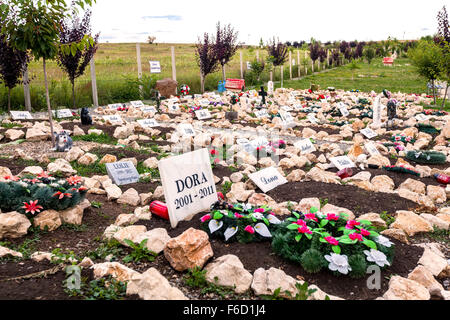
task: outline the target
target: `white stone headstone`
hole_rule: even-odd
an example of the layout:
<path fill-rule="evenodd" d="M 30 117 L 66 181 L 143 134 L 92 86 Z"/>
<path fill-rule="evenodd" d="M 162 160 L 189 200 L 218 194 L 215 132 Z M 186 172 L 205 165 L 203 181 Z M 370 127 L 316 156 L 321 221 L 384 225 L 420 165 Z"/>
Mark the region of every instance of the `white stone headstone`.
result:
<path fill-rule="evenodd" d="M 371 142 L 367 143 L 366 142 L 365 147 L 366 151 L 372 156 L 380 155 L 379 151 L 378 150 L 375 145 Z"/>
<path fill-rule="evenodd" d="M 294 144 L 295 147 L 301 150 L 301 154 L 308 154 L 316 151 L 316 149 L 314 145 L 312 143 L 310 139 L 304 139 L 299 141 L 298 141 L 295 143 Z"/>
<path fill-rule="evenodd" d="M 269 117 L 269 115 L 266 109 L 263 109 L 259 110 L 255 110 L 254 112 L 257 118 L 260 118 Z"/>
<path fill-rule="evenodd" d="M 287 183 L 288 182 L 280 173 L 277 169 L 273 167 L 268 168 L 264 169 L 257 172 L 249 175 L 249 178 L 265 193 L 269 192 L 279 186 Z"/>
<path fill-rule="evenodd" d="M 380 127 L 381 125 L 381 117 L 382 107 L 380 101 L 380 96 L 379 96 L 377 97 L 376 98 L 373 107 L 373 123 L 375 127 Z"/>
<path fill-rule="evenodd" d="M 158 112 L 156 108 L 153 106 L 145 106 L 141 108 L 141 111 L 145 113 L 145 112 L 149 112 L 156 113 Z"/>
<path fill-rule="evenodd" d="M 106 121 L 108 121 L 112 123 L 113 124 L 123 124 L 123 121 L 120 115 L 104 115 L 103 118 Z"/>
<path fill-rule="evenodd" d="M 334 166 L 341 170 L 348 168 L 355 168 L 356 166 L 351 159 L 347 156 L 341 156 L 339 157 L 335 157 L 330 159 L 330 160 Z"/>
<path fill-rule="evenodd" d="M 158 127 L 159 125 L 159 123 L 154 119 L 153 118 L 149 119 L 137 120 L 138 123 L 141 127 L 145 128 L 154 127 Z"/>
<path fill-rule="evenodd" d="M 198 120 L 202 120 L 211 119 L 212 117 L 212 116 L 209 110 L 205 109 L 201 109 L 203 110 L 199 110 L 195 111 L 196 116 Z"/>
<path fill-rule="evenodd" d="M 68 109 L 61 109 L 54 111 L 54 114 L 56 114 L 56 117 L 59 118 L 69 118 L 73 117 L 72 111 Z"/>
<path fill-rule="evenodd" d="M 12 119 L 15 120 L 29 120 L 33 119 L 32 115 L 27 111 L 10 111 Z"/>
<path fill-rule="evenodd" d="M 361 133 L 369 139 L 371 139 L 379 135 L 371 129 L 370 128 L 366 128 L 359 131 L 361 132 Z"/>
<path fill-rule="evenodd" d="M 269 81 L 268 84 L 268 94 L 271 95 L 274 93 L 274 85 L 273 81 Z"/>
<path fill-rule="evenodd" d="M 218 202 L 218 197 L 216 189 L 211 166 L 209 153 L 207 149 L 202 149 L 178 156 L 160 160 L 158 165 L 160 173 L 162 185 L 164 190 L 165 200 L 168 207 L 170 221 L 172 228 L 176 227 L 180 221 L 191 218 L 195 215 L 200 212 L 208 211 L 213 203 Z"/>
<path fill-rule="evenodd" d="M 194 137 L 196 134 L 195 130 L 191 124 L 181 123 L 183 124 L 178 125 L 177 129 L 180 134 L 184 136 L 190 136 Z"/>
<path fill-rule="evenodd" d="M 107 163 L 106 168 L 109 176 L 114 183 L 119 186 L 124 185 L 136 183 L 139 181 L 139 174 L 131 161 L 127 161 L 125 162 Z"/>
<path fill-rule="evenodd" d="M 133 107 L 140 108 L 144 107 L 144 106 L 143 102 L 139 100 L 140 101 L 130 101 L 130 103 Z"/>

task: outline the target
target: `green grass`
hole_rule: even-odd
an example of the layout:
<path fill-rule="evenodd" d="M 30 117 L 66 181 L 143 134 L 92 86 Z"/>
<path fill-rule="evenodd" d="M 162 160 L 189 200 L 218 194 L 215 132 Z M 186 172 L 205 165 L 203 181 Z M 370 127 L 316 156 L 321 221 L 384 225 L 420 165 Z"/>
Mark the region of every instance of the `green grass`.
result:
<path fill-rule="evenodd" d="M 79 164 L 77 161 L 72 161 L 71 164 L 72 168 L 77 171 L 77 174 L 84 177 L 89 177 L 95 175 L 107 175 L 106 165 L 104 164 L 100 164 L 98 159 L 95 163 L 88 165 Z"/>
<path fill-rule="evenodd" d="M 75 141 L 96 142 L 102 144 L 108 144 L 115 145 L 117 144 L 117 140 L 110 136 L 104 133 L 103 133 L 99 135 L 97 134 L 91 134 L 79 136 L 75 136 L 71 138 Z"/>
<path fill-rule="evenodd" d="M 393 67 L 383 66 L 382 59 L 376 58 L 370 65 L 366 63 L 359 63 L 360 69 L 352 71 L 350 65 L 337 68 L 329 71 L 308 76 L 298 81 L 284 81 L 284 88 L 305 89 L 310 88 L 311 84 L 318 84 L 322 90 L 328 87 L 334 87 L 337 89 L 349 90 L 356 89 L 362 91 L 369 92 L 373 90 L 380 93 L 383 89 L 387 89 L 392 92 L 419 93 L 426 93 L 426 88 L 427 80 L 419 76 L 407 58 L 398 58 Z M 355 74 L 352 80 L 352 73 Z M 280 83 L 276 85 L 280 88 Z"/>

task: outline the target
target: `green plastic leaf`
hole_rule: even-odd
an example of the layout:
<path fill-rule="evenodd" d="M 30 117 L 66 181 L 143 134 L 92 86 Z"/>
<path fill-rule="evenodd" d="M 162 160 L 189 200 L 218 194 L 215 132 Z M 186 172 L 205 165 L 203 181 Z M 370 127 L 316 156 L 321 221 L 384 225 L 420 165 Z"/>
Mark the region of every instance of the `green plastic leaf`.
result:
<path fill-rule="evenodd" d="M 287 226 L 287 229 L 292 230 L 297 230 L 299 229 L 299 225 L 297 224 L 291 224 Z"/>
<path fill-rule="evenodd" d="M 341 248 L 338 246 L 332 246 L 332 249 L 334 253 L 339 254 L 341 253 Z"/>
<path fill-rule="evenodd" d="M 223 214 L 222 214 L 218 211 L 217 210 L 214 214 L 214 215 L 213 219 L 215 220 L 219 220 L 223 218 Z"/>
<path fill-rule="evenodd" d="M 323 220 L 320 222 L 320 226 L 323 227 L 325 227 L 329 222 L 329 220 L 325 220 L 327 219 Z"/>
<path fill-rule="evenodd" d="M 297 235 L 295 238 L 296 241 L 299 242 L 300 242 L 301 238 L 302 240 L 302 235 L 300 234 L 301 235 Z"/>
<path fill-rule="evenodd" d="M 318 212 L 318 208 L 316 207 L 311 207 L 310 210 L 311 213 L 315 213 Z"/>
<path fill-rule="evenodd" d="M 372 249 L 373 249 L 377 250 L 377 246 L 376 246 L 375 242 L 374 242 L 370 240 L 367 239 L 363 241 L 363 245 L 364 244 L 368 247 Z"/>

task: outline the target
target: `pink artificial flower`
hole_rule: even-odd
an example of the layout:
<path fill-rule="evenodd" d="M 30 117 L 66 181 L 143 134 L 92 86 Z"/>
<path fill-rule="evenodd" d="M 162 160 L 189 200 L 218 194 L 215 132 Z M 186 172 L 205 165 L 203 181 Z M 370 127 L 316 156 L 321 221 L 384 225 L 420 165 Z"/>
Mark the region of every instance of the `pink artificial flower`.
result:
<path fill-rule="evenodd" d="M 347 222 L 346 229 L 354 229 L 354 227 L 360 225 L 360 222 L 354 220 L 350 220 Z"/>
<path fill-rule="evenodd" d="M 305 221 L 303 220 L 299 220 L 295 223 L 298 224 L 300 226 L 306 227 L 307 226 Z"/>
<path fill-rule="evenodd" d="M 220 160 L 219 158 L 215 158 L 214 161 L 215 164 L 217 164 L 221 161 Z"/>
<path fill-rule="evenodd" d="M 364 241 L 363 240 L 363 238 L 361 234 L 357 233 L 351 233 L 353 234 L 349 234 L 349 238 L 352 240 Z"/>
<path fill-rule="evenodd" d="M 367 230 L 365 229 L 361 229 L 361 234 L 366 237 L 371 235 L 371 233 Z"/>
<path fill-rule="evenodd" d="M 334 246 L 337 246 L 339 244 L 338 240 L 334 239 L 336 238 L 330 236 L 323 238 L 330 244 Z"/>
<path fill-rule="evenodd" d="M 262 208 L 257 208 L 259 209 L 255 209 L 254 212 L 257 213 L 263 213 L 266 211 Z"/>
<path fill-rule="evenodd" d="M 211 219 L 212 218 L 211 215 L 208 214 L 206 215 L 201 218 L 201 222 L 203 223 Z"/>
<path fill-rule="evenodd" d="M 242 218 L 244 217 L 240 214 L 238 213 L 235 213 L 235 217 L 239 219 Z"/>
<path fill-rule="evenodd" d="M 330 221 L 332 220 L 337 221 L 339 220 L 339 216 L 335 215 L 337 214 L 332 213 L 328 213 L 326 219 Z"/>
<path fill-rule="evenodd" d="M 312 220 L 318 222 L 318 220 L 314 213 L 310 213 L 305 215 L 305 219 Z"/>
<path fill-rule="evenodd" d="M 244 230 L 249 233 L 252 234 L 256 233 L 255 232 L 254 228 L 253 227 L 249 225 L 250 226 L 247 226 Z"/>
<path fill-rule="evenodd" d="M 298 232 L 304 234 L 312 234 L 312 231 L 307 227 L 306 226 L 302 226 L 302 227 L 298 229 Z"/>

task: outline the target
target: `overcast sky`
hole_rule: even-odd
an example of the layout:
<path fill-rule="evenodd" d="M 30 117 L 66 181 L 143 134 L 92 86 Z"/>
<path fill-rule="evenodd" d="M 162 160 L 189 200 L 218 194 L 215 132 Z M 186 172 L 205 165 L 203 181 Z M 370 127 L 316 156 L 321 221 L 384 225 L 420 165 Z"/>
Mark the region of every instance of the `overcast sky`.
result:
<path fill-rule="evenodd" d="M 92 23 L 94 31 L 101 32 L 100 42 L 145 42 L 149 35 L 156 36 L 157 42 L 180 43 L 193 43 L 205 32 L 214 33 L 216 23 L 231 24 L 239 33 L 239 42 L 258 44 L 261 37 L 265 41 L 276 35 L 282 41 L 293 41 L 308 40 L 313 37 L 324 42 L 338 40 L 383 40 L 390 36 L 399 39 L 416 39 L 422 36 L 437 33 L 437 13 L 445 4 L 450 10 L 450 0 L 429 0 L 425 1 L 409 0 L 318 0 L 314 1 L 288 0 L 221 0 L 168 0 L 164 1 L 136 0 L 98 0 L 93 7 Z"/>

